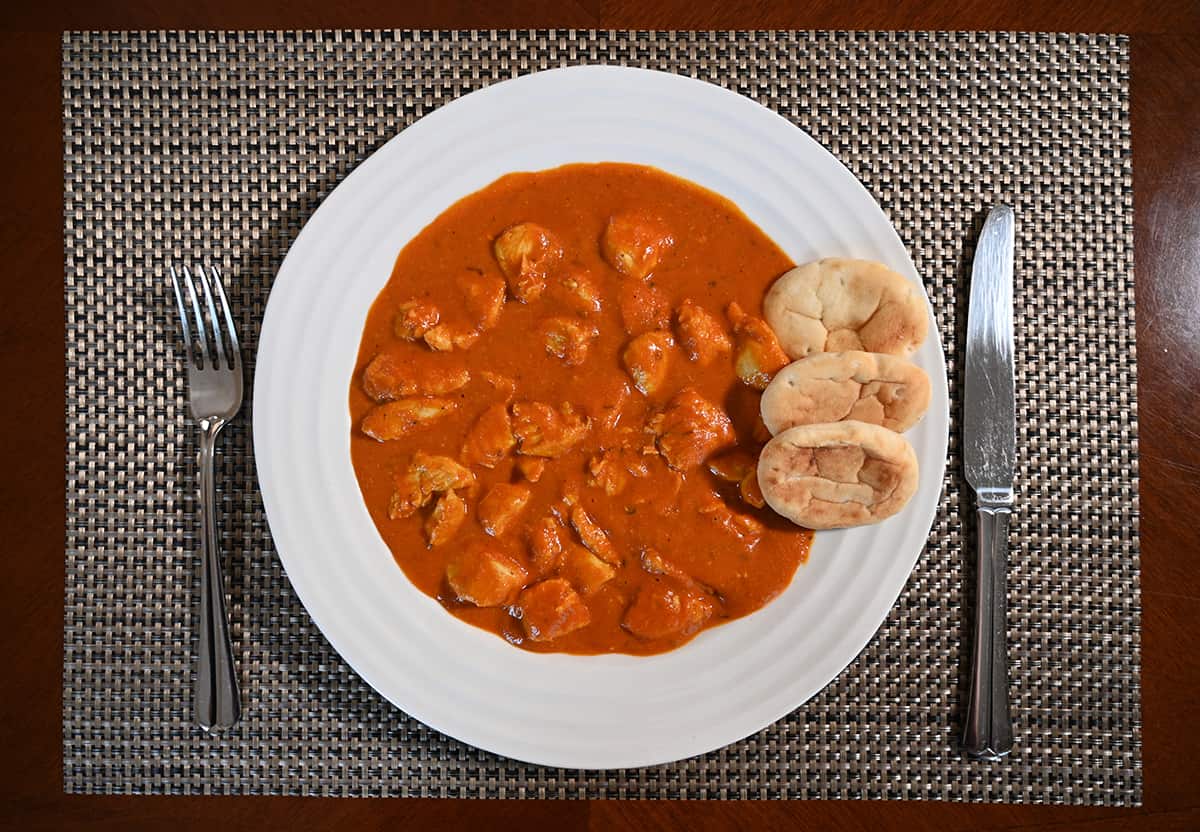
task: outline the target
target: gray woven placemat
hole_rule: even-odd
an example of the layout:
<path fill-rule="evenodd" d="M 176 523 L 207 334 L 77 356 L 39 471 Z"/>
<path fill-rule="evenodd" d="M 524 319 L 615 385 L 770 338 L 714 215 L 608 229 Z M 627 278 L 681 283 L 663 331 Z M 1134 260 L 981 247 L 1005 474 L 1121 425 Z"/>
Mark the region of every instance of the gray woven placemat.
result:
<path fill-rule="evenodd" d="M 72 792 L 601 797 L 853 797 L 1126 804 L 1141 800 L 1136 434 L 1127 39 L 1115 36 L 932 33 L 555 33 L 68 33 L 63 51 L 68 428 L 63 748 L 65 789 Z M 957 414 L 967 266 L 982 211 L 996 199 L 1009 200 L 1018 211 L 1019 510 L 1013 531 L 1009 628 L 1017 749 L 1002 765 L 968 764 L 955 748 L 963 701 L 966 568 L 958 442 L 953 437 L 943 502 L 924 556 L 877 638 L 826 690 L 779 723 L 733 746 L 671 766 L 604 773 L 545 769 L 504 760 L 443 737 L 393 708 L 350 671 L 314 627 L 281 573 L 255 486 L 248 412 L 224 433 L 219 477 L 236 650 L 245 700 L 244 721 L 222 740 L 204 736 L 191 721 L 196 547 L 192 490 L 194 431 L 186 422 L 172 308 L 162 277 L 166 262 L 206 252 L 224 264 L 251 364 L 264 302 L 286 249 L 320 200 L 363 158 L 399 130 L 448 100 L 497 79 L 578 61 L 627 63 L 687 73 L 730 87 L 779 111 L 822 141 L 864 181 L 896 224 L 928 285 L 945 341 Z"/>

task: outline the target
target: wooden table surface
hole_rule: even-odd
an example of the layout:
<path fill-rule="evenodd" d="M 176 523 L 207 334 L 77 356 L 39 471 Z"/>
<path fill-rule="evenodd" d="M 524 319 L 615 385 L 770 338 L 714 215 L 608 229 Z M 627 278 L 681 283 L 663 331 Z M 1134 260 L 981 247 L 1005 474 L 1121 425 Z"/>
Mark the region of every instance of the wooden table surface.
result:
<path fill-rule="evenodd" d="M 1200 829 L 1200 711 L 1195 704 L 1200 678 L 1191 648 L 1200 631 L 1200 99 L 1200 0 L 1068 0 L 1052 3 L 1005 0 L 900 0 L 888 3 L 806 0 L 776 4 L 759 0 L 733 0 L 710 8 L 696 0 L 446 0 L 440 3 L 373 0 L 193 0 L 174 9 L 160 0 L 29 3 L 5 11 L 0 40 L 0 77 L 7 114 L 0 139 L 11 168 L 3 183 L 0 275 L 5 312 L 0 318 L 0 375 L 7 387 L 2 438 L 4 469 L 0 521 L 5 576 L 0 588 L 3 642 L 0 805 L 0 826 L 22 829 L 269 829 L 282 827 L 365 828 L 412 824 L 414 828 L 552 825 L 558 829 L 708 830 L 721 828 L 1126 830 Z M 67 29 L 419 27 L 719 28 L 995 29 L 1131 33 L 1141 490 L 1144 807 L 1122 809 L 901 802 L 580 802 L 65 796 L 62 792 L 61 692 L 64 571 L 64 336 L 60 31 Z"/>

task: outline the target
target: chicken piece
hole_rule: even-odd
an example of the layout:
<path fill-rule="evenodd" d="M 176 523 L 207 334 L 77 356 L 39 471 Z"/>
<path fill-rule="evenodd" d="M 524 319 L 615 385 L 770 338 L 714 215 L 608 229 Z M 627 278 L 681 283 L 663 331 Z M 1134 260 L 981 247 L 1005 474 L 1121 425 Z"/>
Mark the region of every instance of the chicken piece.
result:
<path fill-rule="evenodd" d="M 554 578 L 540 582 L 522 592 L 515 606 L 515 611 L 519 614 L 526 636 L 532 641 L 550 641 L 591 624 L 590 610 L 566 579 Z"/>
<path fill-rule="evenodd" d="M 570 513 L 570 524 L 579 537 L 581 543 L 593 553 L 606 562 L 617 566 L 621 565 L 621 559 L 607 532 L 600 528 L 582 506 L 577 504 L 572 506 Z"/>
<path fill-rule="evenodd" d="M 364 392 L 378 403 L 415 395 L 442 395 L 460 389 L 470 381 L 470 373 L 465 367 L 442 364 L 429 365 L 403 361 L 388 353 L 381 353 L 371 360 L 364 370 L 362 379 Z"/>
<path fill-rule="evenodd" d="M 658 391 L 666 379 L 670 365 L 670 353 L 674 345 L 674 340 L 668 332 L 658 331 L 639 335 L 628 344 L 621 356 L 626 369 L 638 390 L 648 396 Z"/>
<path fill-rule="evenodd" d="M 601 252 L 607 262 L 623 275 L 637 279 L 645 278 L 658 266 L 662 258 L 674 245 L 674 238 L 660 219 L 642 211 L 633 211 L 612 216 L 603 233 L 601 241 Z"/>
<path fill-rule="evenodd" d="M 566 366 L 578 366 L 586 360 L 590 344 L 598 337 L 599 331 L 596 327 L 574 318 L 564 317 L 554 317 L 543 321 L 537 330 L 547 353 L 563 360 Z"/>
<path fill-rule="evenodd" d="M 563 260 L 564 252 L 557 238 L 542 226 L 527 222 L 511 226 L 497 237 L 493 246 L 494 254 L 507 280 L 509 291 L 520 303 L 528 303 L 539 298 L 546 286 L 547 279 Z"/>
<path fill-rule="evenodd" d="M 459 283 L 465 295 L 465 307 L 479 330 L 487 330 L 493 328 L 498 322 L 506 300 L 506 284 L 502 278 L 494 274 L 468 274 L 460 279 Z"/>
<path fill-rule="evenodd" d="M 475 477 L 470 470 L 450 457 L 431 455 L 423 451 L 417 451 L 405 472 L 396 479 L 395 488 L 389 507 L 389 518 L 396 519 L 409 516 L 427 503 L 434 493 L 474 487 Z"/>
<path fill-rule="evenodd" d="M 590 596 L 616 575 L 616 569 L 596 556 L 585 548 L 572 543 L 568 546 L 563 557 L 561 573 L 583 596 Z"/>
<path fill-rule="evenodd" d="M 571 311 L 584 316 L 589 316 L 599 313 L 602 308 L 602 300 L 599 287 L 595 279 L 585 270 L 578 268 L 571 268 L 559 278 L 550 282 L 547 289 L 551 296 Z"/>
<path fill-rule="evenodd" d="M 737 341 L 735 356 L 735 372 L 744 383 L 759 390 L 765 389 L 775 374 L 790 362 L 771 328 L 760 318 L 745 313 L 737 302 L 731 302 L 727 310 Z"/>
<path fill-rule="evenodd" d="M 713 600 L 704 595 L 690 591 L 679 581 L 665 577 L 641 588 L 622 620 L 622 627 L 637 637 L 649 640 L 660 639 L 675 636 L 689 636 L 697 632 L 711 617 L 714 611 Z"/>
<path fill-rule="evenodd" d="M 654 516 L 665 517 L 679 514 L 680 510 L 678 499 L 684 478 L 681 473 L 670 468 L 656 453 L 655 457 L 646 457 L 648 467 L 652 466 L 657 468 L 649 478 L 632 478 L 629 488 L 623 493 L 623 500 L 627 502 L 626 510 L 632 507 L 635 511 L 640 507 L 645 507 L 652 511 Z"/>
<path fill-rule="evenodd" d="M 523 401 L 512 404 L 513 430 L 518 440 L 518 452 L 523 455 L 555 458 L 566 453 L 586 436 L 590 428 L 590 420 L 578 412 L 568 403 L 564 403 L 559 410 L 540 402 Z"/>
<path fill-rule="evenodd" d="M 723 481 L 733 483 L 741 482 L 748 473 L 756 472 L 757 462 L 752 455 L 743 450 L 736 450 L 708 459 L 707 467 L 712 474 Z"/>
<path fill-rule="evenodd" d="M 423 336 L 425 343 L 432 349 L 439 352 L 447 352 L 455 349 L 465 350 L 473 346 L 482 334 L 479 330 L 463 325 L 458 325 L 442 323 L 426 331 Z"/>
<path fill-rule="evenodd" d="M 410 368 L 401 363 L 396 357 L 386 353 L 379 353 L 363 369 L 362 380 L 363 391 L 376 402 L 384 402 L 400 397 L 413 395 L 417 393 L 416 385 L 408 372 Z"/>
<path fill-rule="evenodd" d="M 440 546 L 453 538 L 467 516 L 468 508 L 466 503 L 455 491 L 451 490 L 444 493 L 437 501 L 424 526 L 429 548 Z"/>
<path fill-rule="evenodd" d="M 429 492 L 443 492 L 454 489 L 469 488 L 475 484 L 475 476 L 470 470 L 453 459 L 446 456 L 428 454 L 423 451 L 417 451 L 414 455 L 409 470 L 415 477 L 422 491 Z"/>
<path fill-rule="evenodd" d="M 494 537 L 502 536 L 523 511 L 530 498 L 530 490 L 527 486 L 504 483 L 497 483 L 480 502 L 477 511 L 480 522 L 485 532 Z"/>
<path fill-rule="evenodd" d="M 476 544 L 461 551 L 448 562 L 446 569 L 447 582 L 459 600 L 481 607 L 497 607 L 512 603 L 528 579 L 528 572 L 523 565 L 493 544 Z"/>
<path fill-rule="evenodd" d="M 674 577 L 690 587 L 696 585 L 684 572 L 665 559 L 657 550 L 647 546 L 640 555 L 640 564 L 647 573 L 654 575 L 664 575 Z"/>
<path fill-rule="evenodd" d="M 562 525 L 553 517 L 544 517 L 529 530 L 529 546 L 535 573 L 539 575 L 546 575 L 558 569 L 561 563 L 563 554 Z"/>
<path fill-rule="evenodd" d="M 457 403 L 453 400 L 429 396 L 427 397 L 406 398 L 376 406 L 365 415 L 361 424 L 361 429 L 364 434 L 381 442 L 400 438 L 449 414 L 457 408 Z"/>
<path fill-rule="evenodd" d="M 615 456 L 615 451 L 610 449 L 594 456 L 589 460 L 588 467 L 590 477 L 588 482 L 590 486 L 603 489 L 606 495 L 610 497 L 617 495 L 626 487 L 629 477 L 628 473 Z"/>
<path fill-rule="evenodd" d="M 744 502 L 756 508 L 763 508 L 765 505 L 765 497 L 759 484 L 756 470 L 746 476 L 739 484 L 739 494 Z"/>
<path fill-rule="evenodd" d="M 616 430 L 625 416 L 625 406 L 631 395 L 631 390 L 627 381 L 621 380 L 610 389 L 606 389 L 602 395 L 596 397 L 601 404 L 596 413 L 597 429 L 601 434 Z"/>
<path fill-rule="evenodd" d="M 643 455 L 628 446 L 607 449 L 589 459 L 588 468 L 590 474 L 589 485 L 603 489 L 608 497 L 614 496 L 624 490 L 630 477 L 646 477 L 649 473 L 649 468 Z"/>
<path fill-rule="evenodd" d="M 596 455 L 589 460 L 588 467 L 590 477 L 588 482 L 590 486 L 600 488 L 610 497 L 615 496 L 625 489 L 629 479 L 629 473 L 617 456 L 619 452 L 615 449 L 610 449 Z"/>
<path fill-rule="evenodd" d="M 720 599 L 721 595 L 715 588 L 695 579 L 680 568 L 666 559 L 655 549 L 647 547 L 642 552 L 640 558 L 640 564 L 645 571 L 652 575 L 664 575 L 676 580 L 689 592 L 699 595 L 713 596 Z"/>
<path fill-rule="evenodd" d="M 690 299 L 685 299 L 680 306 L 676 318 L 676 327 L 680 344 L 690 360 L 706 367 L 720 356 L 730 353 L 733 345 L 720 320 Z"/>
<path fill-rule="evenodd" d="M 710 499 L 703 502 L 699 507 L 698 512 L 719 527 L 736 537 L 748 550 L 754 548 L 761 538 L 764 528 L 760 522 L 747 515 L 736 513 L 716 495 L 712 495 Z"/>
<path fill-rule="evenodd" d="M 513 434 L 507 404 L 497 403 L 486 408 L 469 431 L 463 447 L 463 459 L 469 464 L 478 464 L 490 469 L 494 467 L 509 454 L 515 445 L 516 440 Z"/>
<path fill-rule="evenodd" d="M 639 557 L 640 564 L 645 571 L 653 575 L 673 575 L 676 569 L 673 565 L 666 561 L 658 551 L 651 547 L 646 547 L 642 551 Z"/>
<path fill-rule="evenodd" d="M 622 320 L 625 330 L 629 335 L 634 336 L 653 331 L 670 329 L 671 313 L 670 301 L 664 293 L 649 282 L 627 281 L 622 283 L 619 289 L 619 301 Z"/>
<path fill-rule="evenodd" d="M 521 456 L 516 459 L 515 464 L 515 468 L 523 478 L 532 483 L 537 483 L 540 479 L 546 467 L 546 459 L 537 457 L 527 457 Z"/>
<path fill-rule="evenodd" d="M 431 328 L 424 333 L 423 338 L 425 342 L 432 350 L 442 352 L 448 352 L 454 350 L 454 336 L 458 329 L 447 325 L 440 324 Z"/>
<path fill-rule="evenodd" d="M 701 463 L 713 452 L 733 442 L 735 437 L 730 419 L 720 408 L 705 399 L 693 388 L 688 387 L 679 391 L 671 400 L 666 409 L 654 416 L 649 423 L 650 430 L 656 434 L 656 443 L 658 450 L 672 468 L 681 472 Z"/>
<path fill-rule="evenodd" d="M 428 501 L 429 497 L 414 489 L 410 488 L 405 484 L 398 483 L 389 500 L 388 509 L 388 518 L 394 520 L 405 518 L 411 516 Z"/>
<path fill-rule="evenodd" d="M 763 508 L 765 501 L 757 481 L 757 459 L 746 451 L 737 450 L 709 460 L 708 465 L 710 472 L 724 481 L 738 484 L 740 496 L 744 502 L 757 508 Z"/>
<path fill-rule="evenodd" d="M 440 313 L 437 307 L 426 301 L 412 299 L 401 304 L 398 308 L 394 326 L 396 336 L 406 340 L 416 340 L 420 338 L 430 329 L 438 324 L 440 320 Z"/>
<path fill-rule="evenodd" d="M 479 372 L 480 377 L 506 401 L 510 401 L 515 393 L 516 387 L 515 381 L 510 377 L 487 370 Z"/>

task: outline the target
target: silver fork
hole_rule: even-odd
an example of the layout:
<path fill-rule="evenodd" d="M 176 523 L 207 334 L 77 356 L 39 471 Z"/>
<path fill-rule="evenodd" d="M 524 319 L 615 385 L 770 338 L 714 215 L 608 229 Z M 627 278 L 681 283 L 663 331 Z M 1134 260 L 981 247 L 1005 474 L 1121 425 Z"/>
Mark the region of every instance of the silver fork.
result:
<path fill-rule="evenodd" d="M 211 732 L 232 727 L 240 718 L 240 700 L 225 604 L 221 559 L 218 546 L 214 497 L 214 454 L 217 435 L 242 406 L 243 372 L 238 339 L 218 268 L 197 266 L 194 276 L 186 265 L 179 274 L 173 266 L 169 269 L 179 313 L 188 365 L 189 407 L 201 430 L 199 458 L 199 485 L 202 521 L 203 579 L 201 583 L 199 650 L 195 698 L 196 720 L 205 731 Z M 186 288 L 187 304 L 180 283 Z"/>

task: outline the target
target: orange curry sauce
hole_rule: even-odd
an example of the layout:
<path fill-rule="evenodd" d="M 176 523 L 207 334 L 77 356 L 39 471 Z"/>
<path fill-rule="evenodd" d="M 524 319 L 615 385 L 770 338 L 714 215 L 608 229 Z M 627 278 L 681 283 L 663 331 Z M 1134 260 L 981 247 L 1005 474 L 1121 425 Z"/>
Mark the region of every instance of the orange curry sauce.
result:
<path fill-rule="evenodd" d="M 782 592 L 807 556 L 812 534 L 760 507 L 752 466 L 767 436 L 758 418 L 759 390 L 740 379 L 734 367 L 754 330 L 731 325 L 730 303 L 757 317 L 768 285 L 793 264 L 730 200 L 653 168 L 606 162 L 509 175 L 452 205 L 404 248 L 368 316 L 349 393 L 352 459 L 367 507 L 397 562 L 414 584 L 459 618 L 533 651 L 656 654 L 686 643 L 700 630 L 754 612 Z M 697 344 L 681 332 L 679 310 L 687 299 L 717 331 L 715 343 Z M 515 225 L 509 258 L 507 275 L 494 242 Z M 453 484 L 414 464 L 459 466 Z M 650 393 L 639 391 L 627 363 L 630 358 Z M 625 355 L 635 336 L 648 332 L 634 355 Z M 650 357 L 649 379 L 637 360 Z"/>

